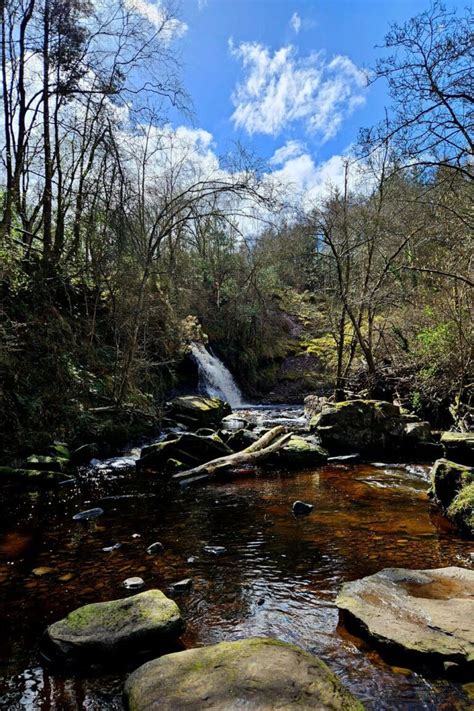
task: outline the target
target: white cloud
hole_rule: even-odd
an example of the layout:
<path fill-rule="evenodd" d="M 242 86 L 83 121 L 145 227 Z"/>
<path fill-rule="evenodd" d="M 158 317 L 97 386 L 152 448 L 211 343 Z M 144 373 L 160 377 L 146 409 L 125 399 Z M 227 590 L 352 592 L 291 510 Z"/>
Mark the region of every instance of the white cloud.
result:
<path fill-rule="evenodd" d="M 165 38 L 169 41 L 173 39 L 181 37 L 187 32 L 188 28 L 187 24 L 170 15 L 163 7 L 160 0 L 126 0 L 126 4 L 132 9 L 138 12 L 160 31 Z"/>
<path fill-rule="evenodd" d="M 323 52 L 313 53 L 306 57 L 299 57 L 295 48 L 291 45 L 279 49 L 272 54 L 267 47 L 257 43 L 243 43 L 236 47 L 230 42 L 230 52 L 242 62 L 246 77 L 234 90 L 231 98 L 235 108 L 232 119 L 236 128 L 242 128 L 250 134 L 259 133 L 276 136 L 294 122 L 301 122 L 307 131 L 318 135 L 323 142 L 335 135 L 344 119 L 365 101 L 366 76 L 348 57 L 339 55 L 328 62 Z"/>
<path fill-rule="evenodd" d="M 277 149 L 269 161 L 269 164 L 275 166 L 284 164 L 289 159 L 300 155 L 305 152 L 304 145 L 299 140 L 289 140 L 284 145 Z"/>
<path fill-rule="evenodd" d="M 298 14 L 297 12 L 294 12 L 290 20 L 290 25 L 295 33 L 296 34 L 298 34 L 301 28 L 302 23 L 301 18 Z"/>

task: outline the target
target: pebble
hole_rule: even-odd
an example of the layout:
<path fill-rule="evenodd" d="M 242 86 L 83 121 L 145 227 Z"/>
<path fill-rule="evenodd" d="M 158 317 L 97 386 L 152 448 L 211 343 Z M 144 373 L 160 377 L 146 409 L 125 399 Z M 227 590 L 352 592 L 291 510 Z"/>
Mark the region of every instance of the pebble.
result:
<path fill-rule="evenodd" d="M 102 515 L 105 511 L 101 508 L 94 508 L 87 510 L 76 513 L 73 517 L 73 520 L 79 521 L 82 520 L 88 520 L 96 518 Z"/>
<path fill-rule="evenodd" d="M 105 552 L 112 552 L 121 548 L 122 546 L 123 545 L 119 542 L 116 543 L 110 546 L 104 547 L 101 549 Z"/>
<path fill-rule="evenodd" d="M 36 568 L 32 570 L 32 572 L 36 577 L 40 577 L 51 574 L 55 572 L 55 569 L 50 567 L 45 566 L 41 566 Z"/>
<path fill-rule="evenodd" d="M 187 578 L 172 584 L 169 589 L 175 592 L 183 592 L 189 590 L 192 586 L 192 582 L 193 582 L 191 578 Z"/>
<path fill-rule="evenodd" d="M 312 504 L 306 503 L 298 500 L 293 503 L 292 508 L 293 514 L 297 516 L 302 515 L 307 515 L 311 513 L 314 507 Z"/>
<path fill-rule="evenodd" d="M 188 558 L 187 561 L 188 564 L 193 564 L 199 559 L 196 557 L 192 556 Z"/>
<path fill-rule="evenodd" d="M 153 555 L 161 553 L 164 551 L 164 545 L 160 542 L 153 542 L 147 549 L 147 553 L 151 555 Z"/>
<path fill-rule="evenodd" d="M 219 556 L 223 555 L 227 553 L 227 549 L 225 547 L 221 546 L 205 546 L 204 548 L 204 552 L 210 554 L 210 555 Z"/>
<path fill-rule="evenodd" d="M 138 577 L 131 577 L 126 579 L 123 583 L 124 587 L 128 589 L 138 589 L 144 586 L 145 584 L 144 580 L 142 578 Z"/>

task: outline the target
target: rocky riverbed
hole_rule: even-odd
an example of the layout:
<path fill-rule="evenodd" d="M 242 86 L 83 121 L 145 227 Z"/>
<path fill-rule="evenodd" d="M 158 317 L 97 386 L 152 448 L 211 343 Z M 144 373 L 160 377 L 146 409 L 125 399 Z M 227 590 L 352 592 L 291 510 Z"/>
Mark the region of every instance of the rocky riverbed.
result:
<path fill-rule="evenodd" d="M 449 679 L 422 665 L 411 668 L 406 658 L 387 659 L 378 645 L 349 630 L 340 619 L 335 600 L 344 584 L 392 568 L 425 569 L 457 566 L 472 570 L 472 542 L 461 537 L 429 500 L 430 463 L 357 462 L 357 457 L 325 463 L 318 458 L 312 466 L 306 459 L 304 469 L 287 468 L 283 459 L 258 470 L 241 471 L 235 478 L 182 489 L 148 468 L 135 469 L 139 451 L 133 451 L 120 458 L 94 462 L 75 471 L 59 486 L 26 490 L 12 483 L 6 487 L 0 513 L 0 607 L 5 628 L 1 639 L 0 708 L 121 709 L 124 678 L 147 658 L 122 654 L 107 666 L 59 666 L 45 658 L 43 631 L 81 606 L 159 590 L 178 605 L 186 628 L 173 652 L 234 639 L 268 637 L 291 643 L 323 660 L 346 688 L 369 709 L 468 709 L 472 703 L 472 689 L 465 679 Z M 234 424 L 227 420 L 228 431 L 239 432 L 243 421 L 250 432 L 278 424 L 300 428 L 305 422 L 301 409 L 262 409 L 234 412 Z M 298 500 L 314 507 L 305 516 L 295 515 L 292 506 Z"/>

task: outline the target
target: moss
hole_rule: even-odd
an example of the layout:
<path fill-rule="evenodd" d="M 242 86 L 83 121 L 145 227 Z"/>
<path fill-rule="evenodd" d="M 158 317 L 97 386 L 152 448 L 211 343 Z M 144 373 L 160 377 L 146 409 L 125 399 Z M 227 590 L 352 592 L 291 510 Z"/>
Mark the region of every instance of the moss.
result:
<path fill-rule="evenodd" d="M 474 480 L 461 489 L 450 505 L 447 510 L 447 515 L 450 520 L 462 530 L 474 536 Z"/>
<path fill-rule="evenodd" d="M 443 458 L 436 461 L 431 471 L 431 492 L 435 497 L 444 507 L 448 507 L 462 488 L 470 484 L 474 479 L 474 469 Z"/>

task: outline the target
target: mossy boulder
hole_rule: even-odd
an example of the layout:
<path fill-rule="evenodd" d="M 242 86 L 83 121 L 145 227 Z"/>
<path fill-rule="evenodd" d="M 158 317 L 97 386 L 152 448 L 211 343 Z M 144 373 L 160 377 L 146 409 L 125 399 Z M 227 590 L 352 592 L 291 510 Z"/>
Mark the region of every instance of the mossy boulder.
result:
<path fill-rule="evenodd" d="M 232 451 L 217 435 L 201 436 L 191 433 L 184 433 L 171 439 L 144 447 L 141 451 L 141 456 L 137 463 L 138 468 L 165 471 L 176 471 L 176 462 L 180 462 L 180 468 L 189 468 L 232 453 Z"/>
<path fill-rule="evenodd" d="M 330 451 L 359 451 L 363 452 L 384 450 L 392 447 L 399 443 L 403 435 L 404 427 L 398 406 L 388 402 L 372 400 L 362 400 L 358 399 L 325 405 L 320 413 L 310 420 L 310 428 L 321 436 L 322 445 Z"/>
<path fill-rule="evenodd" d="M 474 663 L 474 571 L 458 567 L 448 567 L 431 570 L 412 570 L 397 568 L 386 569 L 367 577 L 347 583 L 343 587 L 336 600 L 336 604 L 343 613 L 343 618 L 350 629 L 355 629 L 384 650 L 399 654 L 405 660 L 408 654 L 411 659 L 441 670 L 444 663 L 453 663 L 462 667 L 471 668 Z"/>
<path fill-rule="evenodd" d="M 463 487 L 459 493 L 455 497 L 449 506 L 446 513 L 448 518 L 463 532 L 467 535 L 474 537 L 474 481 Z"/>
<path fill-rule="evenodd" d="M 435 499 L 445 508 L 449 506 L 453 500 L 461 490 L 463 488 L 474 481 L 474 469 L 443 458 L 436 460 L 431 470 L 431 492 Z"/>
<path fill-rule="evenodd" d="M 218 427 L 224 417 L 231 414 L 231 408 L 228 403 L 216 397 L 186 396 L 176 398 L 169 403 L 168 416 L 192 430 L 196 430 L 203 427 L 208 427 L 213 428 Z"/>
<path fill-rule="evenodd" d="M 448 519 L 465 534 L 474 536 L 474 468 L 453 462 L 443 458 L 436 461 L 431 471 L 431 487 L 430 492 L 434 499 L 443 509 Z"/>
<path fill-rule="evenodd" d="M 273 709 L 314 709 L 338 711 L 360 711 L 364 706 L 346 690 L 338 679 L 321 660 L 293 645 L 267 638 L 251 638 L 237 641 L 226 642 L 167 655 L 143 665 L 128 677 L 125 687 L 125 695 L 130 711 L 177 711 L 202 711 L 206 709 L 225 711 L 232 709 L 248 709 L 252 711 L 269 711 Z"/>
<path fill-rule="evenodd" d="M 464 433 L 447 431 L 442 433 L 441 439 L 441 443 L 444 449 L 445 456 L 452 461 L 471 466 L 474 466 L 474 432 Z"/>
<path fill-rule="evenodd" d="M 41 469 L 25 468 L 18 468 L 7 466 L 0 466 L 0 481 L 6 481 L 10 483 L 14 483 L 20 481 L 24 484 L 35 486 L 42 486 L 57 485 L 66 479 L 67 475 L 60 471 L 50 471 Z"/>
<path fill-rule="evenodd" d="M 357 451 L 367 455 L 390 452 L 403 452 L 404 456 L 410 458 L 440 456 L 440 448 L 431 439 L 430 424 L 418 421 L 407 422 L 406 415 L 402 415 L 399 406 L 386 401 L 357 399 L 334 403 L 323 404 L 321 412 L 310 420 L 310 429 L 318 433 L 323 446 L 331 452 L 340 453 Z"/>
<path fill-rule="evenodd" d="M 49 626 L 45 632 L 48 648 L 56 656 L 63 659 L 85 661 L 132 651 L 137 652 L 167 644 L 179 637 L 185 627 L 177 604 L 168 598 L 160 590 L 150 590 L 127 598 L 90 604 L 76 609 L 63 619 Z"/>
<path fill-rule="evenodd" d="M 328 452 L 321 447 L 318 440 L 313 436 L 301 436 L 294 434 L 290 439 L 286 445 L 277 453 L 281 464 L 286 467 L 291 468 L 318 466 L 322 466 L 327 462 Z"/>

